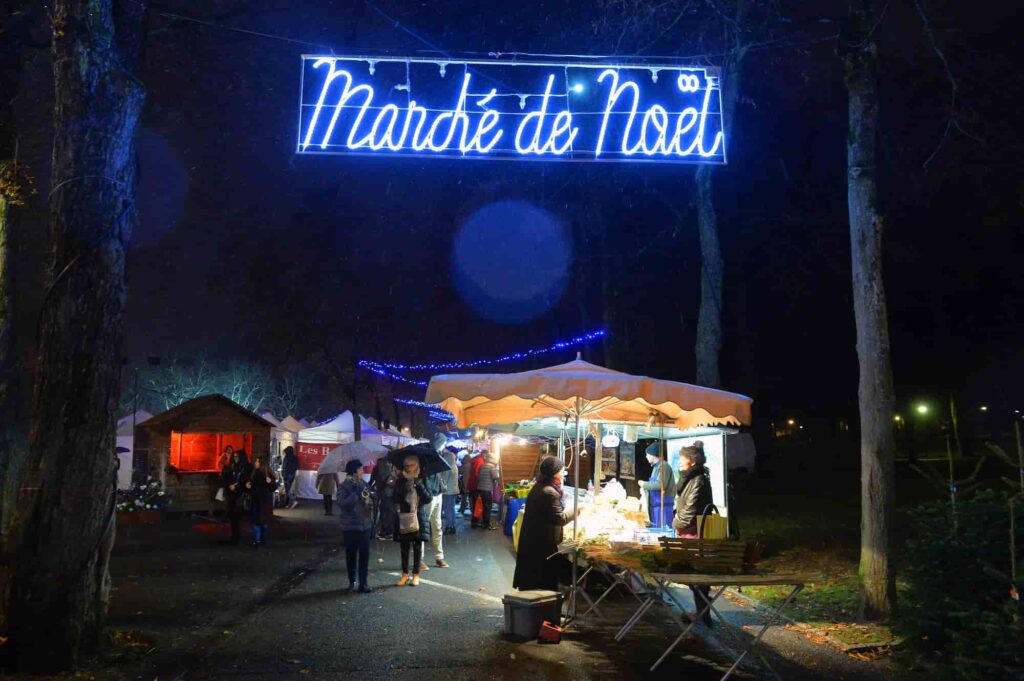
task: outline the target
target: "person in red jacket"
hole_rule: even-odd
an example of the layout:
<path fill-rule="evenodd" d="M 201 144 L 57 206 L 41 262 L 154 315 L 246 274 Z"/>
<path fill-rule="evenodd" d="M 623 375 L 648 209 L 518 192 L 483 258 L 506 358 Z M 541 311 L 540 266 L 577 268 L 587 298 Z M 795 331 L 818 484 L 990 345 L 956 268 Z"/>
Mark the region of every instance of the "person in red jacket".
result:
<path fill-rule="evenodd" d="M 481 521 L 472 515 L 475 511 L 477 499 L 480 497 L 477 487 L 479 476 L 479 472 L 485 461 L 484 452 L 478 451 L 471 460 L 470 473 L 467 483 L 467 487 L 470 495 L 471 525 L 472 529 L 478 527 Z"/>

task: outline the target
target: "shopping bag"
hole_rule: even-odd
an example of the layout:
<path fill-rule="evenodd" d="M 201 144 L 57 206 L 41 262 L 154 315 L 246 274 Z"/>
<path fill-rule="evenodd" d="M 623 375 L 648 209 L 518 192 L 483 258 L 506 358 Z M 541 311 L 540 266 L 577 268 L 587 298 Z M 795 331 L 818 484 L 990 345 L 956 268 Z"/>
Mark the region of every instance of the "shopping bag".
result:
<path fill-rule="evenodd" d="M 418 521 L 417 513 L 413 512 L 409 513 L 399 513 L 399 534 L 409 534 L 418 532 L 420 528 Z"/>
<path fill-rule="evenodd" d="M 519 512 L 513 524 L 512 530 L 513 534 L 514 551 L 517 553 L 519 540 L 523 519 L 525 515 L 525 505 Z"/>
<path fill-rule="evenodd" d="M 478 520 L 482 519 L 483 515 L 483 504 L 482 497 L 478 496 L 474 504 L 473 512 L 472 517 L 474 520 Z"/>
<path fill-rule="evenodd" d="M 219 487 L 215 495 L 215 500 L 221 502 L 226 501 L 226 496 L 224 487 Z"/>
<path fill-rule="evenodd" d="M 704 509 L 704 513 L 697 518 L 698 526 L 698 537 L 705 539 L 728 539 L 728 519 L 720 515 L 717 508 L 713 505 L 710 505 Z M 714 513 L 708 513 L 709 510 Z"/>

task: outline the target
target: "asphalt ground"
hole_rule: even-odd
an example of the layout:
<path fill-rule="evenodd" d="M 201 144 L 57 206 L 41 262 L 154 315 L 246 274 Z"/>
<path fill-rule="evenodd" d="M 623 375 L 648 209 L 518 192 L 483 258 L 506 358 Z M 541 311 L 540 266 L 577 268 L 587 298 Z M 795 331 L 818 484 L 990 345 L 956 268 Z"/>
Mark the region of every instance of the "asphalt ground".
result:
<path fill-rule="evenodd" d="M 429 544 L 425 558 L 430 566 L 418 587 L 397 587 L 400 551 L 396 542 L 375 540 L 371 545 L 370 580 L 373 594 L 350 593 L 337 517 L 325 517 L 317 502 L 306 502 L 296 510 L 278 510 L 267 547 L 227 546 L 228 526 L 192 517 L 170 520 L 162 526 L 130 528 L 119 537 L 112 565 L 114 584 L 110 615 L 111 627 L 136 631 L 155 642 L 143 658 L 122 664 L 122 679 L 414 679 L 418 681 L 468 679 L 645 679 L 656 678 L 719 679 L 732 662 L 727 652 L 736 645 L 720 625 L 687 637 L 654 674 L 648 668 L 679 631 L 668 607 L 653 609 L 621 644 L 613 636 L 638 603 L 629 596 L 611 598 L 601 605 L 605 621 L 593 616 L 567 632 L 559 645 L 513 640 L 504 635 L 502 595 L 511 591 L 514 562 L 511 540 L 498 531 L 475 530 L 461 517 L 458 535 L 444 537 L 448 570 L 435 567 Z M 768 631 L 764 656 L 785 679 L 890 679 L 888 663 L 856 660 L 827 645 L 813 643 L 800 634 L 777 625 Z M 761 617 L 750 608 L 722 599 L 722 612 L 744 640 Z M 774 678 L 754 660 L 732 677 L 740 679 Z"/>

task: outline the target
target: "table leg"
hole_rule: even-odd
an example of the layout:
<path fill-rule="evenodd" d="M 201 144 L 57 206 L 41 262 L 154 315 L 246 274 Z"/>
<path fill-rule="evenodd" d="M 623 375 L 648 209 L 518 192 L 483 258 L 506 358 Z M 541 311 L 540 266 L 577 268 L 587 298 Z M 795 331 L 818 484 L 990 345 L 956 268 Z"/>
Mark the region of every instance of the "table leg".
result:
<path fill-rule="evenodd" d="M 656 596 L 652 594 L 645 600 L 615 636 L 615 641 L 621 641 L 638 622 L 642 617 L 656 602 Z"/>
<path fill-rule="evenodd" d="M 739 655 L 734 663 L 722 678 L 721 681 L 726 681 L 732 674 L 739 665 L 745 656 L 754 648 L 776 619 L 781 619 L 781 615 L 786 608 L 803 588 L 803 584 L 797 584 L 781 605 L 776 608 L 769 610 L 765 623 L 751 642 Z M 765 664 L 780 681 L 781 678 L 760 654 L 756 653 Z"/>
<path fill-rule="evenodd" d="M 706 604 L 696 612 L 692 621 L 664 652 L 649 670 L 653 672 L 661 663 L 687 635 L 695 625 L 699 621 L 703 618 L 704 614 L 713 608 L 713 604 L 725 592 L 725 587 L 720 587 Z"/>

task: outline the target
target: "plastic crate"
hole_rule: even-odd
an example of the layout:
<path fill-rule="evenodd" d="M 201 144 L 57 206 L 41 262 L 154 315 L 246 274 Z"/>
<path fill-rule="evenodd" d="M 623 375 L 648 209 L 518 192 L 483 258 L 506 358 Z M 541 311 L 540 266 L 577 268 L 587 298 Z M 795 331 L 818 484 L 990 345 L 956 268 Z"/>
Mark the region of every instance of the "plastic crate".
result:
<path fill-rule="evenodd" d="M 562 597 L 558 592 L 541 590 L 534 590 L 509 593 L 503 597 L 505 626 L 505 633 L 511 636 L 526 639 L 536 638 L 544 622 L 560 623 Z"/>

